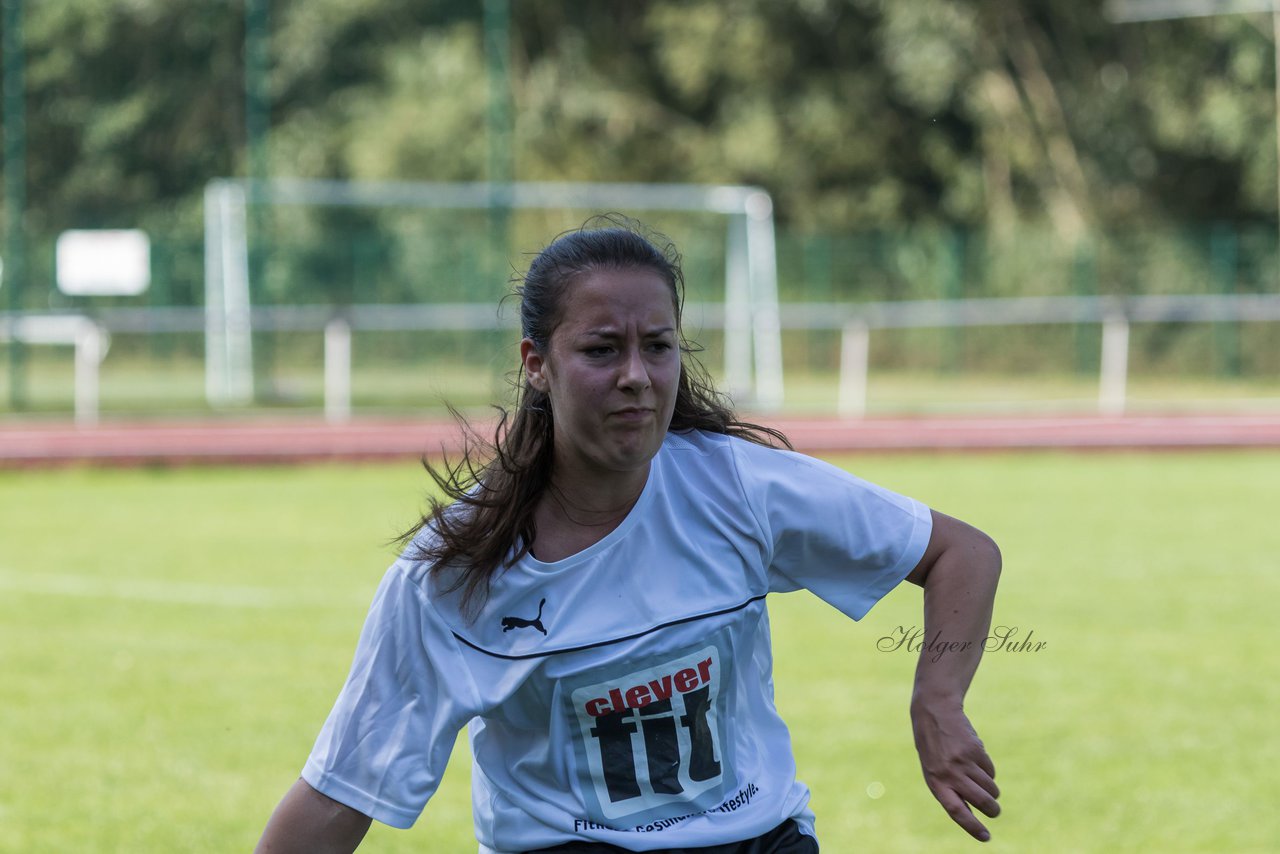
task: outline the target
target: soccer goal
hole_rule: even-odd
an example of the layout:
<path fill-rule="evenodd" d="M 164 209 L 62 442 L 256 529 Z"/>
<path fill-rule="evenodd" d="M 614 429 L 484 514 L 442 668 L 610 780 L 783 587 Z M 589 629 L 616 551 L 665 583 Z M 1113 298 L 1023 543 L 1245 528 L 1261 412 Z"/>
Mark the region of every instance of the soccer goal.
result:
<path fill-rule="evenodd" d="M 745 186 L 515 182 L 511 184 L 468 183 L 358 182 L 276 179 L 255 183 L 245 179 L 218 179 L 207 184 L 204 197 L 205 262 L 206 396 L 212 406 L 248 404 L 254 397 L 253 333 L 258 319 L 251 296 L 260 292 L 251 277 L 250 247 L 254 208 L 268 212 L 282 208 L 340 208 L 386 211 L 432 210 L 448 212 L 563 211 L 562 230 L 582 222 L 582 213 L 620 212 L 628 215 L 685 213 L 720 223 L 716 244 L 720 249 L 724 283 L 723 300 L 704 300 L 686 307 L 702 328 L 723 329 L 724 388 L 740 402 L 763 411 L 777 410 L 784 399 L 773 206 L 770 196 L 762 189 Z M 434 315 L 466 317 L 468 326 L 502 326 L 495 310 L 447 295 L 398 313 L 409 330 L 423 317 L 423 309 Z M 354 303 L 346 315 L 354 331 L 360 330 L 362 313 Z M 681 234 L 663 228 L 684 250 Z M 378 328 L 386 328 L 386 311 L 379 313 Z M 422 328 L 436 328 L 435 319 L 424 319 Z"/>

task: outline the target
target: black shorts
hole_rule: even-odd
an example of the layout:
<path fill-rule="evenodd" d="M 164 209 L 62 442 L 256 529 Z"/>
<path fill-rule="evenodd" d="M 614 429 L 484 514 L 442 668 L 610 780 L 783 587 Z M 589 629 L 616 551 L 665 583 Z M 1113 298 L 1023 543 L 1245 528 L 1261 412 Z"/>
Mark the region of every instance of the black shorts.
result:
<path fill-rule="evenodd" d="M 750 840 L 706 847 L 663 849 L 650 854 L 818 854 L 819 848 L 816 839 L 801 832 L 793 819 L 789 820 L 765 834 Z M 599 842 L 571 842 L 560 845 L 529 851 L 524 854 L 624 854 L 629 850 Z"/>

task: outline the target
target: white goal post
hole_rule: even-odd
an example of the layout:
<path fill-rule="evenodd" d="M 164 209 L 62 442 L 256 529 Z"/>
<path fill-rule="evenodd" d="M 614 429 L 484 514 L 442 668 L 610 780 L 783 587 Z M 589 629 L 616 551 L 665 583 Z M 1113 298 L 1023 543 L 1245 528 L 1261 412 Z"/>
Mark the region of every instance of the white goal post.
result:
<path fill-rule="evenodd" d="M 275 178 L 255 184 L 250 179 L 218 179 L 207 184 L 204 196 L 205 240 L 206 396 L 212 406 L 244 405 L 253 398 L 252 322 L 247 213 L 249 204 L 485 210 L 500 206 L 510 209 L 695 212 L 721 214 L 727 218 L 724 316 L 707 316 L 708 325 L 722 324 L 724 332 L 724 386 L 729 393 L 763 412 L 777 410 L 783 401 L 781 333 L 778 304 L 776 250 L 772 200 L 766 191 L 750 186 L 515 182 L 510 184 L 411 182 L 355 182 Z"/>

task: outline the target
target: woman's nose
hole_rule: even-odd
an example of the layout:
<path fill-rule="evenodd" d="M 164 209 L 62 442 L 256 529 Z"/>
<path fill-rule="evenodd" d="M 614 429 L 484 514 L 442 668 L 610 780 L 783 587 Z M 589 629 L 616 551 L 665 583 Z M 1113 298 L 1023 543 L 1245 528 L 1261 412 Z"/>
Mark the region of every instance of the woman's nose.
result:
<path fill-rule="evenodd" d="M 647 365 L 639 348 L 628 348 L 625 352 L 618 385 L 623 388 L 641 390 L 648 387 L 650 383 Z"/>

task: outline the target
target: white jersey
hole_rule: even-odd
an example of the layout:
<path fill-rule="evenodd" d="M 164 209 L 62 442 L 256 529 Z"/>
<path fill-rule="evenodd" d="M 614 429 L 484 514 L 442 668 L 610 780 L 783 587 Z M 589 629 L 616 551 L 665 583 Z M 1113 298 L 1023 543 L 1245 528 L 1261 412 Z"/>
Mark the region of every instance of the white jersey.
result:
<path fill-rule="evenodd" d="M 793 817 L 805 833 L 814 833 L 807 788 L 796 779 L 789 734 L 775 707 L 766 594 L 806 588 L 856 620 L 918 564 L 931 534 L 930 514 L 923 505 L 863 481 L 821 461 L 724 436 L 695 432 L 669 435 L 653 461 L 644 491 L 623 523 L 598 543 L 564 560 L 545 564 L 529 555 L 495 578 L 489 598 L 473 620 L 460 612 L 460 592 L 446 592 L 450 576 L 407 558 L 393 564 L 378 592 L 360 640 L 351 673 L 302 773 L 314 788 L 388 825 L 409 827 L 440 782 L 459 728 L 470 722 L 474 820 L 482 852 L 518 851 L 589 839 L 636 850 L 705 846 L 755 837 Z"/>

